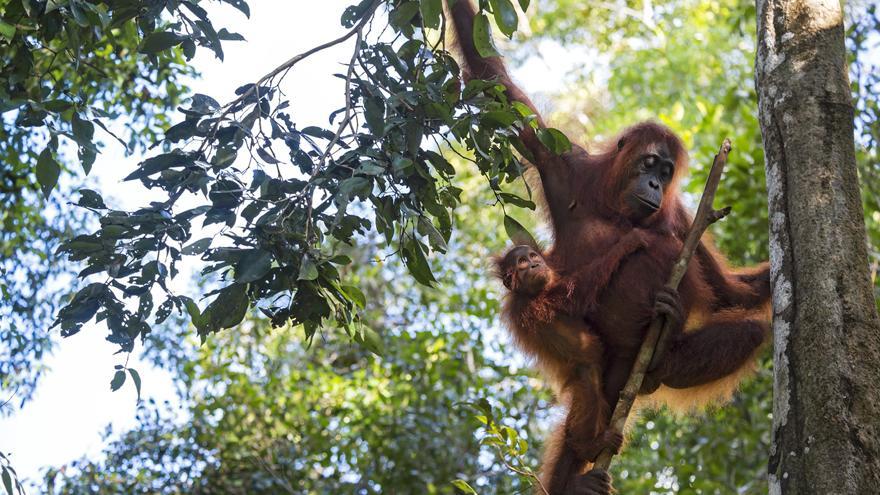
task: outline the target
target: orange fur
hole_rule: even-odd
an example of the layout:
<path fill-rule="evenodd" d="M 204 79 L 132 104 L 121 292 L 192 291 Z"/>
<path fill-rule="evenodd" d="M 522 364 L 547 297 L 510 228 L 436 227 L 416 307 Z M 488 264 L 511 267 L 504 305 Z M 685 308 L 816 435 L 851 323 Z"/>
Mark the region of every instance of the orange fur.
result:
<path fill-rule="evenodd" d="M 544 255 L 555 280 L 536 295 L 512 292 L 504 302 L 504 319 L 521 350 L 534 357 L 569 405 L 561 448 L 557 439 L 549 444 L 547 461 L 552 495 L 573 492 L 572 486 L 590 486 L 594 493 L 607 493 L 609 488 L 590 473 L 578 477 L 595 446 L 607 435 L 595 418 L 604 418 L 626 382 L 646 330 L 658 310 L 675 321 L 668 349 L 651 375 L 664 385 L 641 403 L 654 404 L 663 401 L 684 411 L 728 397 L 742 376 L 748 373 L 758 349 L 768 338 L 769 269 L 766 264 L 750 269 L 732 269 L 707 236 L 701 241 L 675 296 L 663 288 L 692 221 L 680 198 L 678 183 L 687 172 L 688 158 L 683 143 L 669 128 L 650 121 L 627 128 L 616 141 L 590 151 L 576 144 L 568 152 L 557 154 L 544 147 L 532 126 L 524 125 L 518 134 L 539 177 L 541 194 L 553 232 L 553 247 Z M 505 87 L 507 99 L 523 103 L 535 112 L 538 129 L 546 125 L 525 93 L 513 83 L 500 57 L 481 57 L 472 43 L 474 8 L 470 0 L 457 0 L 450 10 L 462 57 L 463 79 L 494 79 Z M 673 165 L 671 176 L 647 171 L 655 159 Z M 663 191 L 645 203 L 640 191 L 655 190 L 662 185 Z M 645 204 L 657 208 L 645 214 Z"/>

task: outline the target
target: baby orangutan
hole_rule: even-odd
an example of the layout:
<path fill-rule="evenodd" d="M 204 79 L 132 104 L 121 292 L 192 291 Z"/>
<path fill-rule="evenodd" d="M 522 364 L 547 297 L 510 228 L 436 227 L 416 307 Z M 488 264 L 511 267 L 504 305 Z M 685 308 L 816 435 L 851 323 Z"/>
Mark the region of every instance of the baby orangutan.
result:
<path fill-rule="evenodd" d="M 618 453 L 623 440 L 622 433 L 607 429 L 611 409 L 603 393 L 602 373 L 604 348 L 597 335 L 591 331 L 582 318 L 563 312 L 563 308 L 573 308 L 570 302 L 575 288 L 558 286 L 556 273 L 546 264 L 543 256 L 530 246 L 522 245 L 514 247 L 496 261 L 498 274 L 509 291 L 503 307 L 503 317 L 517 344 L 524 352 L 533 357 L 568 411 L 566 419 L 549 438 L 542 465 L 552 467 L 552 472 L 542 473 L 543 483 L 551 495 L 569 493 L 589 495 L 606 495 L 611 491 L 611 478 L 605 470 L 593 470 L 584 475 L 574 476 L 586 463 L 594 461 L 600 452 L 606 448 Z"/>

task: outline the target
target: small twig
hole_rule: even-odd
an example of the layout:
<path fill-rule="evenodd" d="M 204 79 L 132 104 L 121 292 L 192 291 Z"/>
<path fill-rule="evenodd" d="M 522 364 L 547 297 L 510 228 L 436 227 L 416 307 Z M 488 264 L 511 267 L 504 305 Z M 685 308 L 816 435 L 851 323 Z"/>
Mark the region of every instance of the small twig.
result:
<path fill-rule="evenodd" d="M 307 51 L 292 57 L 282 64 L 263 76 L 249 89 L 242 94 L 237 98 L 224 106 L 224 109 L 217 118 L 209 136 L 213 136 L 217 131 L 224 117 L 240 102 L 244 101 L 257 91 L 264 83 L 273 79 L 280 74 L 289 70 L 297 63 L 310 56 L 321 51 L 339 44 L 345 41 L 357 33 L 361 33 L 362 29 L 372 18 L 373 13 L 382 2 L 379 0 L 375 0 L 369 8 L 364 13 L 358 24 L 341 36 L 335 39 L 307 50 Z M 201 151 L 209 139 L 205 139 L 200 150 Z"/>
<path fill-rule="evenodd" d="M 334 146 L 338 143 L 344 130 L 351 118 L 353 107 L 353 103 L 351 97 L 351 85 L 355 62 L 361 49 L 363 38 L 362 28 L 364 28 L 362 23 L 357 30 L 357 36 L 352 56 L 348 66 L 345 82 L 345 110 L 344 115 L 337 128 L 336 132 L 325 149 L 310 175 L 310 183 L 324 167 L 327 159 L 330 155 Z M 306 215 L 305 238 L 307 244 L 309 241 L 312 223 L 313 203 L 314 186 L 312 185 L 308 188 L 307 199 L 307 206 L 308 210 Z"/>
<path fill-rule="evenodd" d="M 12 400 L 15 396 L 20 386 L 16 386 L 9 398 L 3 402 L 0 406 L 0 410 L 1 410 L 7 406 Z"/>
<path fill-rule="evenodd" d="M 725 139 L 714 159 L 695 218 L 684 243 L 680 256 L 674 265 L 666 287 L 670 289 L 676 290 L 687 269 L 688 265 L 703 234 L 707 227 L 730 213 L 730 207 L 714 210 L 712 205 L 719 182 L 731 148 L 730 139 Z M 666 318 L 660 317 L 652 320 L 625 386 L 621 392 L 609 425 L 611 429 L 622 432 L 637 395 L 641 387 L 648 366 L 651 361 L 661 333 L 668 331 Z M 606 448 L 598 457 L 593 467 L 607 470 L 614 454 Z"/>

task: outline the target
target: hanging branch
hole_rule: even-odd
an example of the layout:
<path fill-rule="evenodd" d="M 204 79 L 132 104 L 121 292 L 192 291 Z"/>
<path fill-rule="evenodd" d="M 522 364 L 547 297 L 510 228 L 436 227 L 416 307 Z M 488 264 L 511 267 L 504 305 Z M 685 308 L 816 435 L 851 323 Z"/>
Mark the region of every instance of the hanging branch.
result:
<path fill-rule="evenodd" d="M 731 146 L 729 139 L 725 139 L 714 159 L 695 218 L 682 248 L 682 252 L 674 265 L 666 287 L 676 291 L 702 235 L 708 226 L 726 216 L 732 210 L 729 206 L 719 210 L 713 210 L 712 204 Z M 667 320 L 662 316 L 653 319 L 638 354 L 626 384 L 620 395 L 610 422 L 610 428 L 622 432 L 643 381 L 645 374 L 659 341 L 662 333 L 664 337 L 669 333 Z M 613 453 L 606 449 L 601 452 L 593 467 L 607 470 L 611 462 Z"/>

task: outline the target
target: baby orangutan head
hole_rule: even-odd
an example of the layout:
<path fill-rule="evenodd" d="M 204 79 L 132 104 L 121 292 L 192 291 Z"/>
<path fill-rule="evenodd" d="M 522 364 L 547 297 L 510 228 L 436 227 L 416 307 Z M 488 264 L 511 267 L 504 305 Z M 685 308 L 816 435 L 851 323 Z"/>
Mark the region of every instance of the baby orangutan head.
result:
<path fill-rule="evenodd" d="M 553 272 L 546 264 L 543 256 L 529 245 L 520 245 L 512 248 L 502 257 L 496 261 L 498 272 L 505 287 L 517 294 L 534 295 L 543 290 L 553 280 Z"/>

